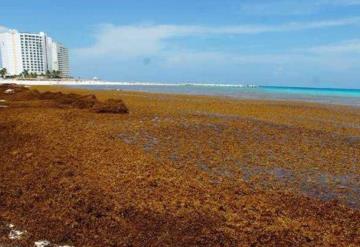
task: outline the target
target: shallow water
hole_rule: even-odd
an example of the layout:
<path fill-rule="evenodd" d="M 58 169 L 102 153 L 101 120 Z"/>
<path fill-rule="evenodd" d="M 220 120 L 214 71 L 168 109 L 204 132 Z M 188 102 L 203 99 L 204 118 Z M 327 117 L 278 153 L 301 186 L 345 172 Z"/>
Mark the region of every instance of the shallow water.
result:
<path fill-rule="evenodd" d="M 356 106 L 360 107 L 360 89 L 342 89 L 320 88 L 283 87 L 264 86 L 254 87 L 243 87 L 239 85 L 221 84 L 159 84 L 119 83 L 111 83 L 113 84 L 101 85 L 77 85 L 74 87 L 79 87 L 91 89 L 110 90 L 116 90 L 139 91 L 157 93 L 167 93 L 180 94 L 201 95 L 224 96 L 246 99 L 260 99 L 304 101 L 330 104 L 336 104 Z"/>

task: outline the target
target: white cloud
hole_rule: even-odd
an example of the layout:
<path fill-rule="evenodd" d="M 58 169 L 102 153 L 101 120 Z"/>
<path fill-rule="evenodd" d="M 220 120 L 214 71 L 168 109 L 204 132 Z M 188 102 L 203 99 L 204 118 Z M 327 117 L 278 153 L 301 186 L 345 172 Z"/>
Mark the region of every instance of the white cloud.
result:
<path fill-rule="evenodd" d="M 180 81 L 199 80 L 208 82 L 215 81 L 248 81 L 253 83 L 278 82 L 282 82 L 286 85 L 296 82 L 300 85 L 314 85 L 311 78 L 315 77 L 324 82 L 323 86 L 329 85 L 328 83 L 336 81 L 343 84 L 333 84 L 335 85 L 352 86 L 351 81 L 358 76 L 360 67 L 359 62 L 360 56 L 351 54 L 316 53 L 312 53 L 301 51 L 284 51 L 277 53 L 247 54 L 224 52 L 206 52 L 182 51 L 167 54 L 161 66 L 155 69 L 158 71 L 169 71 L 180 74 L 174 77 L 181 78 Z"/>
<path fill-rule="evenodd" d="M 116 26 L 108 24 L 106 25 L 101 25 L 95 35 L 96 40 L 94 45 L 85 48 L 81 48 L 76 51 L 81 55 L 99 56 L 108 55 L 112 55 L 116 56 L 118 54 L 124 56 L 146 55 L 158 52 L 164 48 L 163 45 L 162 40 L 170 37 L 176 35 L 179 31 L 176 26 L 161 25 L 153 26 Z"/>
<path fill-rule="evenodd" d="M 360 17 L 349 18 L 311 22 L 288 23 L 276 25 L 253 25 L 219 26 L 171 25 L 122 25 L 118 26 L 109 24 L 98 26 L 94 34 L 95 42 L 89 46 L 73 50 L 74 58 L 72 62 L 73 68 L 79 75 L 91 77 L 95 75 L 105 79 L 129 80 L 172 81 L 196 80 L 213 81 L 222 80 L 235 81 L 240 78 L 251 80 L 268 81 L 280 79 L 285 80 L 304 81 L 313 75 L 322 74 L 326 80 L 335 80 L 332 76 L 338 76 L 337 81 L 344 78 L 339 75 L 354 75 L 359 68 L 360 53 L 350 53 L 359 48 L 359 40 L 346 41 L 336 44 L 329 44 L 308 48 L 284 50 L 275 52 L 271 51 L 254 54 L 247 54 L 240 52 L 232 52 L 219 49 L 211 51 L 201 47 L 194 48 L 188 47 L 179 41 L 189 38 L 209 36 L 214 37 L 223 37 L 227 35 L 250 35 L 275 32 L 292 32 L 303 30 L 337 27 L 360 24 Z"/>
<path fill-rule="evenodd" d="M 4 26 L 1 26 L 0 24 L 0 33 L 5 32 L 7 32 L 9 29 Z"/>
<path fill-rule="evenodd" d="M 224 64 L 237 66 L 242 65 L 271 65 L 283 68 L 283 65 L 298 64 L 316 64 L 328 67 L 332 67 L 334 69 L 342 69 L 349 66 L 354 61 L 345 62 L 342 56 L 338 62 L 344 65 L 340 68 L 338 64 L 328 57 L 333 54 L 324 53 L 320 54 L 314 53 L 306 53 L 298 51 L 274 53 L 250 54 L 232 53 L 220 52 L 182 51 L 180 52 L 174 52 L 166 54 L 164 57 L 165 64 L 169 66 L 169 67 L 186 66 L 190 67 L 196 65 L 212 64 L 213 65 L 224 65 Z"/>
<path fill-rule="evenodd" d="M 323 0 L 319 2 L 322 4 L 339 5 L 347 6 L 360 5 L 360 0 Z"/>
<path fill-rule="evenodd" d="M 317 8 L 318 8 L 317 4 L 309 2 L 299 1 L 268 1 L 260 3 L 247 3 L 240 5 L 240 10 L 242 13 L 254 15 L 264 15 L 268 16 L 275 15 L 285 15 L 283 16 L 292 15 L 297 15 L 310 14 L 316 12 Z"/>
<path fill-rule="evenodd" d="M 340 42 L 340 43 L 324 45 L 320 46 L 312 47 L 308 49 L 306 49 L 306 51 L 319 54 L 325 54 L 323 53 L 330 54 L 335 54 L 333 53 L 340 54 L 348 53 L 352 54 L 356 53 L 360 53 L 360 39 L 356 39 L 352 40 L 349 40 Z"/>
<path fill-rule="evenodd" d="M 75 55 L 84 57 L 111 56 L 111 57 L 118 56 L 127 57 L 148 56 L 172 49 L 170 39 L 180 37 L 214 35 L 237 35 L 254 34 L 274 32 L 287 32 L 311 29 L 315 29 L 335 27 L 360 24 L 360 17 L 347 18 L 334 20 L 329 20 L 310 22 L 297 22 L 275 25 L 248 25 L 226 26 L 208 27 L 210 26 L 172 25 L 128 25 L 118 26 L 109 24 L 98 26 L 95 36 L 95 43 L 88 47 L 79 48 L 75 50 Z"/>
<path fill-rule="evenodd" d="M 290 0 L 278 0 L 276 1 L 264 1 L 260 3 L 244 3 L 240 5 L 240 9 L 242 13 L 254 15 L 263 15 L 267 16 L 276 15 L 281 15 L 285 16 L 294 15 L 304 15 L 313 14 L 318 12 L 323 9 L 325 10 L 329 7 L 335 8 L 342 7 L 349 7 L 353 6 L 360 5 L 360 0 Z"/>

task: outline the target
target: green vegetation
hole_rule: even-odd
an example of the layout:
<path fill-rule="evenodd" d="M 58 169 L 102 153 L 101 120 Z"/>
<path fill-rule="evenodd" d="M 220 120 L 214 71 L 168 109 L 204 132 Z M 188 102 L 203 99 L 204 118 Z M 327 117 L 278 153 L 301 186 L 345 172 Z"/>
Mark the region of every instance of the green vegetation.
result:
<path fill-rule="evenodd" d="M 0 76 L 3 78 L 12 78 L 29 79 L 42 78 L 49 79 L 53 79 L 62 78 L 61 73 L 60 71 L 56 70 L 51 71 L 47 70 L 46 74 L 38 74 L 34 72 L 29 72 L 28 70 L 24 70 L 23 72 L 18 75 L 12 76 L 7 75 L 7 71 L 6 68 L 2 68 L 1 70 L 0 68 Z"/>
<path fill-rule="evenodd" d="M 2 68 L 1 70 L 0 68 L 0 75 L 2 78 L 6 78 L 5 77 L 7 73 L 7 72 L 6 68 Z"/>
<path fill-rule="evenodd" d="M 60 71 L 55 70 L 51 71 L 48 70 L 46 73 L 46 77 L 49 78 L 61 78 L 61 74 Z"/>

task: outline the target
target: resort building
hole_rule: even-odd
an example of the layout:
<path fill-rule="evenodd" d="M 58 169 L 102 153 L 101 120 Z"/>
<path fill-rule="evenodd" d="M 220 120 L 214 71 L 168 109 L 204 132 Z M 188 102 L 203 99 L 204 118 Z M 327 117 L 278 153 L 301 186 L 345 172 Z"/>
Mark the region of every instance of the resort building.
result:
<path fill-rule="evenodd" d="M 8 32 L 0 33 L 0 48 L 2 67 L 6 68 L 8 75 L 19 75 L 25 70 L 31 73 L 35 73 L 39 75 L 44 74 L 48 71 L 59 71 L 62 77 L 70 77 L 69 58 L 68 49 L 61 44 L 56 42 L 51 38 L 42 32 L 38 33 L 21 33 L 15 30 L 9 30 Z"/>

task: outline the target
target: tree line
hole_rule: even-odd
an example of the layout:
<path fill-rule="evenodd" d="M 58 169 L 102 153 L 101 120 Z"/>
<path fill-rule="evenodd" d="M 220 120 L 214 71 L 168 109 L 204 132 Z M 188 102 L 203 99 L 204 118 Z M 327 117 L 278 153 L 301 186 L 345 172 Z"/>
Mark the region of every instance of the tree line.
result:
<path fill-rule="evenodd" d="M 61 78 L 61 72 L 57 70 L 50 71 L 48 69 L 45 74 L 43 73 L 39 74 L 32 72 L 27 71 L 29 70 L 24 70 L 23 72 L 18 75 L 12 76 L 7 75 L 7 70 L 6 68 L 2 68 L 1 70 L 0 68 L 0 76 L 3 78 L 25 78 L 29 79 L 41 77 L 48 78 L 56 79 L 57 78 Z"/>

